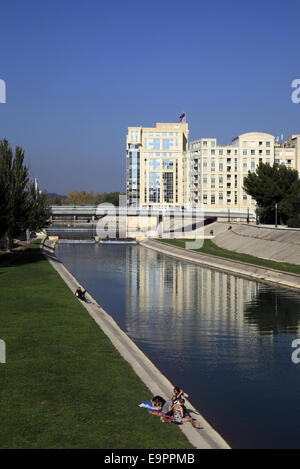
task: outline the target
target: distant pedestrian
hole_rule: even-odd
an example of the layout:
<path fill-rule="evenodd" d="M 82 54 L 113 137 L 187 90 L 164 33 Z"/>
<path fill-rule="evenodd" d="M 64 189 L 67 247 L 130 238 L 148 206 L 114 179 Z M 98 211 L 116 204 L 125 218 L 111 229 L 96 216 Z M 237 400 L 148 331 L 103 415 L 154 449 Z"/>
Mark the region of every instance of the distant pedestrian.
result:
<path fill-rule="evenodd" d="M 86 290 L 82 291 L 80 287 L 78 287 L 75 293 L 75 296 L 81 300 L 86 302 L 87 301 L 85 297 Z"/>

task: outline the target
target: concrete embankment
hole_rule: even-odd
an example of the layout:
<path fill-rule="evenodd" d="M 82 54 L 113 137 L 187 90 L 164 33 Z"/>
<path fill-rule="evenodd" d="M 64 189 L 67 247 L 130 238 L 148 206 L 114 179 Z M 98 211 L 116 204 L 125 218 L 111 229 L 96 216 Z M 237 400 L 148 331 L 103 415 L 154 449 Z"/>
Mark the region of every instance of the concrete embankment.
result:
<path fill-rule="evenodd" d="M 132 367 L 137 375 L 144 383 L 153 395 L 160 395 L 166 399 L 172 395 L 174 386 L 154 365 L 117 324 L 109 314 L 105 312 L 92 296 L 87 293 L 88 303 L 81 302 L 90 315 L 109 338 L 121 355 Z M 194 429 L 189 422 L 179 427 L 183 432 L 189 441 L 198 449 L 230 449 L 229 445 L 225 441 L 209 424 L 200 414 L 198 410 L 194 408 L 192 404 L 186 400 L 186 406 L 193 418 L 195 418 L 200 425 L 200 430 Z M 46 239 L 43 243 L 43 252 L 49 261 L 73 293 L 80 284 L 78 281 L 55 256 L 55 250 L 54 243 Z M 133 404 L 138 406 L 138 403 Z"/>
<path fill-rule="evenodd" d="M 300 265 L 300 230 L 269 227 L 234 223 L 234 224 L 217 222 L 205 227 L 206 236 L 212 229 L 214 233 L 213 242 L 218 246 L 225 249 L 241 253 L 249 254 L 254 256 L 279 262 L 285 262 Z M 229 225 L 233 228 L 228 230 Z"/>
<path fill-rule="evenodd" d="M 286 273 L 249 264 L 230 260 L 207 254 L 173 246 L 156 240 L 145 240 L 139 244 L 143 246 L 168 255 L 212 269 L 220 270 L 235 275 L 245 277 L 268 283 L 276 284 L 285 287 L 300 291 L 300 275 Z"/>

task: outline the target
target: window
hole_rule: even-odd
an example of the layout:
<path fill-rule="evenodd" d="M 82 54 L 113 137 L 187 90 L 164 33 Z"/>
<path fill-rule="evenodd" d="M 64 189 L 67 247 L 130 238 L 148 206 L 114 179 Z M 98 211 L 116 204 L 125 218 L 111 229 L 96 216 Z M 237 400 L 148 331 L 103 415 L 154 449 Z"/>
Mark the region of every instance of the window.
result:
<path fill-rule="evenodd" d="M 208 144 L 207 141 L 204 141 L 202 142 L 204 147 L 207 147 Z"/>
<path fill-rule="evenodd" d="M 163 138 L 162 141 L 162 149 L 165 150 L 173 150 L 174 148 L 174 141 L 173 139 Z"/>
<path fill-rule="evenodd" d="M 215 150 L 211 150 L 211 155 L 215 155 Z"/>
<path fill-rule="evenodd" d="M 152 202 L 160 202 L 160 173 L 156 173 L 150 172 L 149 175 L 149 201 Z"/>
<path fill-rule="evenodd" d="M 219 150 L 219 155 L 223 155 L 223 150 L 221 150 L 223 149 Z"/>
<path fill-rule="evenodd" d="M 246 156 L 247 154 L 247 150 L 243 150 L 243 155 Z"/>
<path fill-rule="evenodd" d="M 230 155 L 231 154 L 231 150 L 227 150 L 227 155 Z"/>
<path fill-rule="evenodd" d="M 223 163 L 219 163 L 219 171 L 223 171 Z"/>
<path fill-rule="evenodd" d="M 251 155 L 255 155 L 255 150 L 251 150 Z"/>
<path fill-rule="evenodd" d="M 164 195 L 164 202 L 174 203 L 173 202 L 173 172 L 164 172 L 163 175 Z"/>
<path fill-rule="evenodd" d="M 266 150 L 266 155 L 270 155 L 270 150 Z"/>
<path fill-rule="evenodd" d="M 159 170 L 160 168 L 160 159 L 149 159 L 149 169 L 152 170 Z"/>
<path fill-rule="evenodd" d="M 173 169 L 173 160 L 171 159 L 163 159 L 162 162 L 163 169 Z"/>
<path fill-rule="evenodd" d="M 270 147 L 270 142 L 268 140 L 266 143 L 266 147 Z"/>
<path fill-rule="evenodd" d="M 160 139 L 156 138 L 149 138 L 149 150 L 159 150 L 160 148 Z"/>

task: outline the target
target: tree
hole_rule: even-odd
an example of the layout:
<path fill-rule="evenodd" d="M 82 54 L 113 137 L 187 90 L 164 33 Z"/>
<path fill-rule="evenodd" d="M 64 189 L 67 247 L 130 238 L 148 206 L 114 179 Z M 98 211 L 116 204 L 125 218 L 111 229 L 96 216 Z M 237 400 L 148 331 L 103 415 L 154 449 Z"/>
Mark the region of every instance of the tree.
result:
<path fill-rule="evenodd" d="M 50 202 L 47 198 L 45 194 L 38 190 L 35 183 L 31 182 L 28 187 L 28 192 L 30 208 L 27 221 L 26 219 L 26 229 L 33 231 L 39 231 L 44 227 L 48 225 L 51 214 Z"/>
<path fill-rule="evenodd" d="M 259 209 L 259 213 L 261 220 L 267 223 L 274 223 L 275 213 L 275 203 L 277 206 L 280 223 L 286 222 L 289 217 L 294 213 L 296 200 L 300 197 L 300 183 L 297 171 L 284 165 L 273 164 L 273 166 L 260 162 L 255 172 L 248 172 L 248 176 L 244 178 L 244 184 L 243 188 L 246 193 L 255 199 Z"/>
<path fill-rule="evenodd" d="M 2 213 L 6 221 L 3 235 L 5 244 L 7 249 L 11 249 L 13 238 L 25 229 L 26 220 L 28 216 L 30 207 L 26 189 L 29 182 L 29 171 L 28 167 L 24 165 L 24 153 L 22 149 L 17 146 L 14 154 L 6 139 L 0 142 L 0 153 L 2 177 L 6 179 L 6 190 L 7 204 Z"/>
<path fill-rule="evenodd" d="M 6 139 L 0 142 L 0 181 L 1 185 L 0 196 L 0 218 L 1 222 L 0 235 L 4 240 L 6 248 L 10 249 L 13 243 L 13 239 L 23 231 L 28 229 L 33 230 L 41 229 L 50 215 L 50 211 L 43 195 L 38 194 L 29 176 L 29 168 L 24 163 L 24 152 L 21 147 L 16 146 L 14 154 Z"/>
<path fill-rule="evenodd" d="M 8 212 L 7 210 L 9 198 L 9 181 L 7 167 L 7 159 L 8 155 L 6 155 L 6 159 L 4 154 L 7 153 L 7 147 L 5 142 L 0 142 L 0 238 L 6 233 L 8 225 Z"/>

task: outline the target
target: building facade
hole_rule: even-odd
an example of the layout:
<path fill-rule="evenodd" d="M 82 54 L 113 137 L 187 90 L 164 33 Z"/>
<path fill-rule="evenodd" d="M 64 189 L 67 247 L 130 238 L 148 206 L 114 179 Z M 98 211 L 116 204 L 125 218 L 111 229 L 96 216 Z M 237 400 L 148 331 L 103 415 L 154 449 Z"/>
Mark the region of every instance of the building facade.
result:
<path fill-rule="evenodd" d="M 129 127 L 126 141 L 127 153 L 127 204 L 142 207 L 156 206 L 163 207 L 169 207 L 188 205 L 194 207 L 203 204 L 206 209 L 213 210 L 228 209 L 253 212 L 255 208 L 255 201 L 243 191 L 243 181 L 249 170 L 254 172 L 259 162 L 284 164 L 300 172 L 300 135 L 292 135 L 285 140 L 277 141 L 273 135 L 262 132 L 251 132 L 245 133 L 233 139 L 231 145 L 218 145 L 216 138 L 202 138 L 192 141 L 188 148 L 188 136 L 189 132 L 187 123 L 156 123 L 154 128 Z"/>
<path fill-rule="evenodd" d="M 183 199 L 183 162 L 188 150 L 188 127 L 187 123 L 156 123 L 154 127 L 145 128 L 143 127 L 129 127 L 126 142 L 127 164 L 127 204 L 133 206 L 145 207 L 154 206 L 165 207 L 182 206 L 184 202 Z"/>
<path fill-rule="evenodd" d="M 213 209 L 232 208 L 232 210 L 253 211 L 256 202 L 243 191 L 243 181 L 249 171 L 253 172 L 260 162 L 271 164 L 275 163 L 284 164 L 293 169 L 300 170 L 300 135 L 293 135 L 285 141 L 275 142 L 275 136 L 262 132 L 247 132 L 233 139 L 231 145 L 225 146 L 218 145 L 216 138 L 203 138 L 190 142 L 189 163 L 190 168 L 188 185 L 190 189 L 185 202 L 195 206 L 199 203 L 203 203 L 206 208 Z"/>

